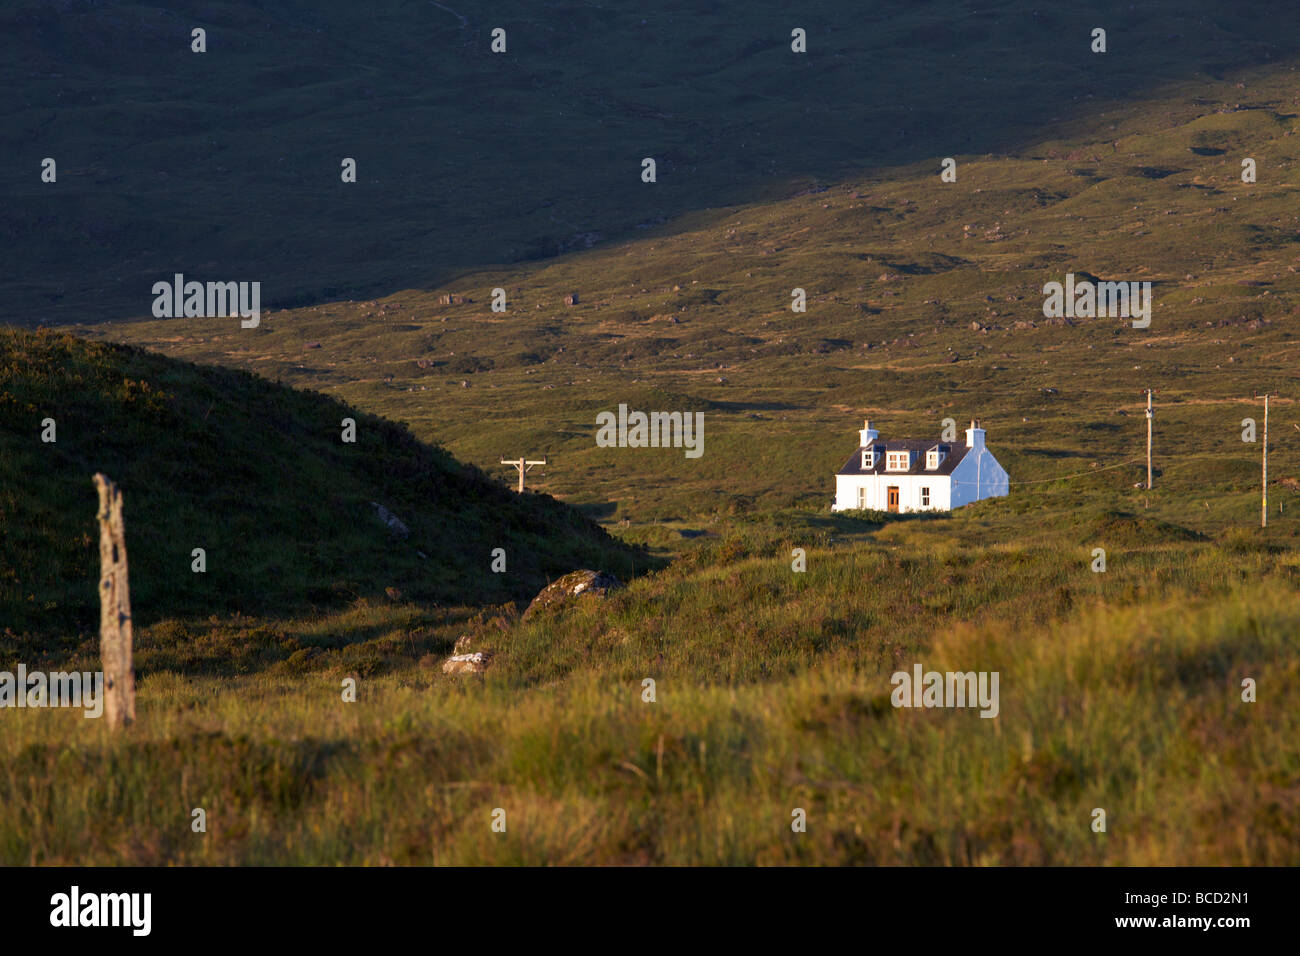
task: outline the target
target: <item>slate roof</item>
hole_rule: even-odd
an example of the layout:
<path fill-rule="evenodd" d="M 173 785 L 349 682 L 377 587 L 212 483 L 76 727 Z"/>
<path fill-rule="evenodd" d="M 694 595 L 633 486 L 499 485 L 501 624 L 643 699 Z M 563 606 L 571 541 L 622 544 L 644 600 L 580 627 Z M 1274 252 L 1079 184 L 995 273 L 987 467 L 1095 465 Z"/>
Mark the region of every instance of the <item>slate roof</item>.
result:
<path fill-rule="evenodd" d="M 867 446 L 859 447 L 836 474 L 843 475 L 920 475 L 949 476 L 971 448 L 963 442 L 943 442 L 906 439 L 884 440 L 878 439 L 871 443 L 877 453 L 875 467 L 868 469 L 862 468 L 862 452 Z M 912 467 L 907 471 L 887 470 L 885 452 L 908 450 L 914 453 Z M 927 451 L 936 446 L 946 447 L 947 453 L 937 469 L 931 470 L 925 468 Z"/>

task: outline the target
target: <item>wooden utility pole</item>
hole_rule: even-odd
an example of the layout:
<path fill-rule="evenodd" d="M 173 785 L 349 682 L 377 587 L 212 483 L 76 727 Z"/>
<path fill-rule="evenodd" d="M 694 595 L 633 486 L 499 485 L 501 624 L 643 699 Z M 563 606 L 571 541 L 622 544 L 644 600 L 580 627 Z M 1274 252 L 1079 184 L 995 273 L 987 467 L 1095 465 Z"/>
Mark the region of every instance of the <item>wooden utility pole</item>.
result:
<path fill-rule="evenodd" d="M 1146 488 L 1148 495 L 1153 483 L 1152 450 L 1153 424 L 1153 408 L 1152 399 L 1153 391 L 1147 388 L 1147 406 L 1146 410 L 1147 428 L 1147 479 Z M 1149 498 L 1147 504 L 1149 508 Z"/>
<path fill-rule="evenodd" d="M 100 648 L 104 675 L 105 717 L 110 728 L 122 728 L 135 720 L 135 686 L 132 658 L 133 639 L 121 493 L 117 486 L 103 474 L 96 473 L 94 477 L 99 499 L 98 520 L 100 532 L 101 574 L 99 588 L 101 603 Z"/>
<path fill-rule="evenodd" d="M 1265 403 L 1262 460 L 1262 493 L 1261 516 L 1261 527 L 1267 527 L 1267 465 L 1269 394 L 1264 395 Z"/>
<path fill-rule="evenodd" d="M 521 457 L 521 459 L 513 460 L 501 459 L 501 464 L 513 466 L 518 470 L 519 476 L 518 493 L 522 494 L 525 489 L 525 475 L 533 466 L 540 465 L 545 466 L 548 462 L 546 457 L 540 460 L 527 460 Z"/>
<path fill-rule="evenodd" d="M 1266 392 L 1263 396 L 1264 400 L 1264 419 L 1262 461 L 1262 486 L 1261 509 L 1261 528 L 1267 528 L 1267 465 L 1269 400 L 1271 393 Z M 1260 397 L 1256 390 L 1255 397 Z"/>

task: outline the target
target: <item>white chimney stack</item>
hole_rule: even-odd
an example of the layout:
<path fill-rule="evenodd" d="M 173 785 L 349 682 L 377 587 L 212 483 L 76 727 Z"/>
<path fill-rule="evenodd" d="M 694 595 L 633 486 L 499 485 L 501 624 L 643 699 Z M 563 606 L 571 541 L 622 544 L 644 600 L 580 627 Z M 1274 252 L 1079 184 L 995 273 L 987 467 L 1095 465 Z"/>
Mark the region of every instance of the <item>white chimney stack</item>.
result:
<path fill-rule="evenodd" d="M 985 444 L 985 431 L 980 425 L 979 420 L 971 420 L 970 426 L 966 431 L 966 444 L 971 448 L 983 448 Z"/>
<path fill-rule="evenodd" d="M 860 430 L 860 447 L 867 447 L 878 438 L 878 431 L 872 427 L 870 420 L 864 421 L 864 428 Z"/>

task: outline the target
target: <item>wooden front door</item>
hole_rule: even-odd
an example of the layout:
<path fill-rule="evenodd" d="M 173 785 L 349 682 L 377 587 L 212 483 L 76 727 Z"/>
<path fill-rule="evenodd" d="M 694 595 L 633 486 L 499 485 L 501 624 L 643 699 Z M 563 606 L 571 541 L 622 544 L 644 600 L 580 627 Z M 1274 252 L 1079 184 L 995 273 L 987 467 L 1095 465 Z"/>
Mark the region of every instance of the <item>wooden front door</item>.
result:
<path fill-rule="evenodd" d="M 888 500 L 888 512 L 899 512 L 899 492 L 900 490 L 898 486 L 891 486 L 887 488 Z"/>

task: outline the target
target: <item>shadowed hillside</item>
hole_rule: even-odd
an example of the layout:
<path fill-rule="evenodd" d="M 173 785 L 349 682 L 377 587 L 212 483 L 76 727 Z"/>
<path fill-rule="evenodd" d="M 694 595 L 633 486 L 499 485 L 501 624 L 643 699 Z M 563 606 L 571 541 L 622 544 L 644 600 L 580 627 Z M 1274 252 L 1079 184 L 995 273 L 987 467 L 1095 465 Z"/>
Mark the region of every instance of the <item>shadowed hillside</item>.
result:
<path fill-rule="evenodd" d="M 551 578 L 590 563 L 627 575 L 633 571 L 633 554 L 584 517 L 544 495 L 519 496 L 443 451 L 418 442 L 403 428 L 319 395 L 290 390 L 242 372 L 204 369 L 123 347 L 88 344 L 64 335 L 0 331 L 0 628 L 41 633 L 97 627 L 98 534 L 92 473 L 104 471 L 123 488 L 133 610 L 139 625 L 167 616 L 203 616 L 229 611 L 305 610 L 397 589 L 410 599 L 464 604 L 528 599 Z M 377 518 L 374 501 L 408 525 L 408 535 L 394 534 Z M 491 573 L 491 550 L 506 549 L 508 573 Z M 343 443 L 341 421 L 356 420 L 356 443 Z M 206 550 L 206 573 L 191 571 L 194 548 Z M 55 421 L 55 443 L 40 440 L 46 418 Z"/>
<path fill-rule="evenodd" d="M 0 86 L 22 94 L 0 99 L 0 172 L 6 185 L 0 235 L 9 261 L 0 288 L 0 320 L 19 324 L 89 322 L 148 315 L 151 282 L 179 271 L 199 279 L 262 281 L 265 304 L 278 307 L 440 285 L 466 269 L 548 257 L 642 231 L 694 209 L 788 196 L 872 167 L 1013 148 L 1043 126 L 1143 96 L 1157 85 L 1293 59 L 1300 30 L 1300 8 L 1184 0 L 1060 7 L 1035 0 L 855 3 L 844 2 L 709 4 L 680 0 L 657 4 L 507 0 L 491 4 L 381 0 L 358 7 L 336 0 L 108 3 L 18 0 L 0 8 Z M 1109 53 L 1090 53 L 1090 33 L 1098 25 L 1108 30 Z M 207 30 L 207 53 L 191 53 L 191 29 Z M 342 159 L 357 160 L 357 183 L 340 182 Z M 490 53 L 492 29 L 507 30 L 507 52 Z M 640 181 L 645 156 L 659 164 L 656 184 Z M 57 160 L 58 183 L 40 181 L 45 157 Z M 807 31 L 807 53 L 791 52 L 791 30 Z"/>

